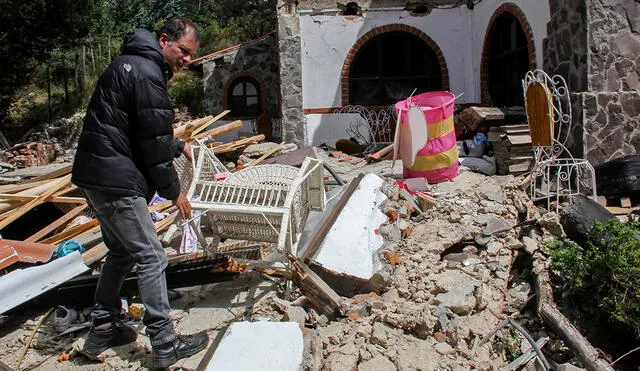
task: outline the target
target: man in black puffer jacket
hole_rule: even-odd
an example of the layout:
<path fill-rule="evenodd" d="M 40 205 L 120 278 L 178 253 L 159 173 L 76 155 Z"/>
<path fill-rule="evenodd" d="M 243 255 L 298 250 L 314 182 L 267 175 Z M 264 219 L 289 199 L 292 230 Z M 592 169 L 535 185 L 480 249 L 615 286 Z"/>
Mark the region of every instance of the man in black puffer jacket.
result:
<path fill-rule="evenodd" d="M 120 292 L 125 277 L 136 263 L 140 296 L 145 308 L 144 323 L 152 345 L 154 367 L 166 367 L 205 348 L 209 339 L 205 332 L 184 336 L 176 336 L 171 318 L 164 270 L 167 265 L 167 260 L 146 205 L 156 191 L 160 196 L 173 201 L 180 211 L 183 219 L 190 217 L 191 205 L 180 191 L 180 183 L 172 161 L 183 152 L 190 153 L 185 143 L 173 138 L 172 124 L 174 117 L 167 91 L 167 82 L 184 64 L 188 63 L 199 47 L 198 31 L 194 25 L 184 18 L 177 17 L 169 20 L 157 33 L 157 39 L 148 31 L 140 29 L 127 33 L 123 41 L 122 54 L 113 61 L 99 79 L 87 111 L 73 167 L 72 182 L 80 187 L 96 213 L 108 251 L 95 294 L 96 306 L 92 314 L 92 327 L 82 352 L 93 358 L 109 347 L 134 342 L 138 331 L 122 322 Z"/>

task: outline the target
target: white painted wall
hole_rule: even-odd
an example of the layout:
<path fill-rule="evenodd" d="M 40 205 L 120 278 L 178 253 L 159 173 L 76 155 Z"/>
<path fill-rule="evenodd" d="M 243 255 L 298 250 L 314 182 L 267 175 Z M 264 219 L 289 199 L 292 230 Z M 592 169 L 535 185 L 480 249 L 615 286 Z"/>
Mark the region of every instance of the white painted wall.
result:
<path fill-rule="evenodd" d="M 300 13 L 300 35 L 302 43 L 302 65 L 303 109 L 342 107 L 341 90 L 342 69 L 346 56 L 355 42 L 372 29 L 390 24 L 405 24 L 420 30 L 430 37 L 440 48 L 447 64 L 451 92 L 463 95 L 457 99 L 457 103 L 472 103 L 480 101 L 480 66 L 485 35 L 487 31 L 489 20 L 497 8 L 504 3 L 512 2 L 523 10 L 532 29 L 536 48 L 536 58 L 538 66 L 543 66 L 542 42 L 546 35 L 546 25 L 550 18 L 548 0 L 482 0 L 472 11 L 464 7 L 446 10 L 434 10 L 430 15 L 423 17 L 414 17 L 404 10 L 366 10 L 363 17 L 359 18 L 330 15 L 312 15 L 308 13 Z M 331 145 L 338 139 L 347 137 L 344 126 L 350 120 L 335 114 L 308 114 L 307 119 L 307 130 L 306 145 L 316 145 L 325 142 Z"/>
<path fill-rule="evenodd" d="M 489 22 L 498 7 L 505 3 L 512 3 L 519 7 L 524 13 L 533 33 L 536 52 L 536 61 L 538 68 L 542 68 L 543 64 L 543 41 L 547 34 L 547 24 L 550 19 L 549 1 L 545 0 L 512 0 L 508 1 L 500 0 L 483 0 L 476 5 L 472 13 L 472 22 L 474 30 L 473 37 L 472 49 L 473 55 L 473 67 L 474 71 L 473 80 L 476 85 L 474 89 L 479 97 L 480 91 L 480 66 L 484 43 L 484 39 L 489 26 Z"/>
<path fill-rule="evenodd" d="M 405 24 L 420 30 L 429 36 L 440 48 L 445 58 L 449 72 L 450 90 L 456 94 L 469 90 L 474 85 L 469 85 L 473 71 L 470 56 L 465 50 L 471 50 L 470 11 L 465 7 L 449 10 L 434 10 L 428 17 L 411 17 L 407 11 L 367 11 L 362 18 L 343 17 L 332 15 L 300 15 L 302 53 L 303 108 L 322 108 L 342 106 L 341 95 L 341 83 L 342 69 L 346 56 L 356 41 L 370 30 L 389 24 Z M 472 101 L 473 97 L 468 96 L 465 92 L 465 101 Z"/>

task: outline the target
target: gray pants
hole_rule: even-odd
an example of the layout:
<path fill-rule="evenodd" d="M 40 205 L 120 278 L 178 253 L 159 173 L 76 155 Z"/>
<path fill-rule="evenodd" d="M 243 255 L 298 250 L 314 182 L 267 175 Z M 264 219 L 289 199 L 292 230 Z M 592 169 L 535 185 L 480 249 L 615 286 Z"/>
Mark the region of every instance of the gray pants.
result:
<path fill-rule="evenodd" d="M 103 240 L 108 249 L 105 262 L 102 268 L 95 295 L 96 307 L 92 313 L 93 323 L 104 323 L 120 313 L 120 293 L 125 277 L 131 270 L 134 264 L 138 265 L 137 275 L 140 298 L 145 307 L 144 323 L 152 345 L 157 345 L 172 341 L 176 337 L 171 319 L 165 274 L 167 259 L 154 227 L 145 198 L 137 196 L 114 196 L 91 190 L 83 189 L 89 204 L 95 211 L 100 224 Z"/>

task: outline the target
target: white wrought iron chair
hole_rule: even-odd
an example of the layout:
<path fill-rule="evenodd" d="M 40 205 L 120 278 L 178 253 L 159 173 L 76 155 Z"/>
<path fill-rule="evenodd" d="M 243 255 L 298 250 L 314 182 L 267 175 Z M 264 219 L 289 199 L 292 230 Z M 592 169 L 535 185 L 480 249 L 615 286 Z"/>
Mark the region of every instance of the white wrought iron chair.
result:
<path fill-rule="evenodd" d="M 562 76 L 558 75 L 551 77 L 541 70 L 528 71 L 522 82 L 526 108 L 535 160 L 531 175 L 530 193 L 533 200 L 546 199 L 548 211 L 555 205 L 555 211 L 558 212 L 561 201 L 573 202 L 573 197 L 579 194 L 584 194 L 594 199 L 597 199 L 594 167 L 585 159 L 575 158 L 565 146 L 566 141 L 571 133 L 572 117 L 570 97 L 566 82 Z"/>

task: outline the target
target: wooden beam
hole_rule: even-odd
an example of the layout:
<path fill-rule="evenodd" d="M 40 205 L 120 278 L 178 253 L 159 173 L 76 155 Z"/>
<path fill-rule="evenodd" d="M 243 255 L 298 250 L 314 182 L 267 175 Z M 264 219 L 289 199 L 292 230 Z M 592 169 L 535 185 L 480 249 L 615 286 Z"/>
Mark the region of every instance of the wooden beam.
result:
<path fill-rule="evenodd" d="M 0 230 L 19 218 L 35 207 L 44 202 L 47 198 L 55 193 L 59 190 L 67 186 L 70 182 L 71 175 L 66 175 L 55 183 L 55 184 L 52 188 L 45 192 L 37 198 L 31 201 L 25 205 L 19 208 L 14 210 L 4 219 L 0 223 Z"/>
<path fill-rule="evenodd" d="M 190 136 L 193 137 L 212 124 L 220 119 L 226 115 L 231 111 L 229 110 L 225 110 L 205 123 L 205 124 L 201 125 L 192 132 Z"/>
<path fill-rule="evenodd" d="M 64 215 L 48 225 L 25 240 L 25 242 L 36 242 L 43 238 L 57 229 L 64 225 L 85 210 L 88 206 L 86 203 L 76 207 L 68 212 Z"/>
<path fill-rule="evenodd" d="M 601 353 L 595 348 L 588 341 L 557 308 L 554 299 L 548 271 L 542 269 L 539 273 L 535 274 L 536 292 L 538 300 L 537 305 L 537 310 L 538 314 L 544 321 L 567 345 L 574 353 L 582 365 L 589 371 L 612 371 L 614 370 L 606 360 L 601 357 Z"/>
<path fill-rule="evenodd" d="M 330 287 L 314 272 L 305 264 L 295 258 L 293 255 L 289 254 L 288 257 L 292 264 L 294 271 L 292 279 L 313 306 L 319 311 L 331 319 L 335 318 L 342 315 L 342 311 L 340 303 L 340 296 Z"/>
<path fill-rule="evenodd" d="M 157 211 L 163 210 L 168 208 L 172 206 L 173 204 L 172 200 L 168 200 L 161 202 L 148 207 L 150 213 Z"/>
<path fill-rule="evenodd" d="M 74 227 L 45 239 L 40 242 L 50 244 L 58 244 L 65 240 L 71 239 L 76 236 L 89 231 L 93 231 L 97 227 L 99 228 L 98 220 L 94 219 L 93 220 Z"/>
<path fill-rule="evenodd" d="M 100 260 L 105 256 L 108 251 L 106 246 L 103 242 L 86 251 L 82 254 L 82 258 L 84 263 L 89 266 L 95 263 Z M 178 210 L 164 219 L 157 223 L 155 223 L 155 227 L 156 233 L 168 227 L 175 219 L 178 215 Z"/>
<path fill-rule="evenodd" d="M 0 193 L 13 193 L 40 186 L 47 183 L 52 180 L 41 180 L 38 181 L 27 183 L 22 182 L 17 184 L 0 185 Z"/>
<path fill-rule="evenodd" d="M 259 142 L 265 139 L 265 137 L 263 134 L 261 134 L 247 138 L 240 139 L 232 142 L 226 143 L 222 145 L 210 148 L 214 153 L 224 153 L 234 151 L 241 147 L 246 146 L 250 144 Z"/>
<path fill-rule="evenodd" d="M 237 130 L 243 127 L 243 124 L 241 120 L 236 120 L 231 122 L 209 130 L 200 133 L 192 137 L 192 138 L 196 139 L 200 139 L 204 138 L 208 136 L 214 137 L 223 134 Z"/>
<path fill-rule="evenodd" d="M 38 182 L 44 180 L 49 180 L 53 179 L 69 174 L 72 170 L 72 164 L 63 167 L 57 170 L 26 180 L 20 183 L 25 184 Z"/>
<path fill-rule="evenodd" d="M 252 161 L 247 165 L 244 167 L 247 168 L 255 166 L 274 153 L 280 150 L 284 147 L 286 141 L 282 141 L 281 143 L 276 146 L 275 146 L 269 150 L 261 156 L 255 160 Z"/>
<path fill-rule="evenodd" d="M 183 125 L 178 127 L 173 130 L 173 134 L 174 138 L 182 139 L 184 140 L 190 137 L 193 130 L 200 126 L 200 124 L 205 122 L 212 118 L 210 114 L 209 116 L 204 117 L 193 120 Z"/>
<path fill-rule="evenodd" d="M 48 202 L 71 203 L 83 203 L 87 200 L 81 197 L 72 197 L 58 196 L 52 195 L 42 200 L 44 202 Z M 6 194 L 0 194 L 0 200 L 15 201 L 31 201 L 37 199 L 42 197 L 40 196 L 28 195 Z"/>

